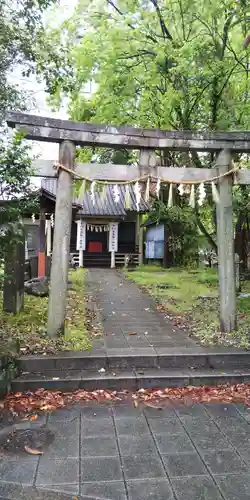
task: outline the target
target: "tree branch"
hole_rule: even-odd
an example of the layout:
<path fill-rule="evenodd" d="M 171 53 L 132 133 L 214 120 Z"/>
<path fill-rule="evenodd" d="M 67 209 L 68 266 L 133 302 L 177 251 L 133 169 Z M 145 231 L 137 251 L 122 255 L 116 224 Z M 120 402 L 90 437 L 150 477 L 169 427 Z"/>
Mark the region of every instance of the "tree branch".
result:
<path fill-rule="evenodd" d="M 168 39 L 172 41 L 173 39 L 173 38 L 166 26 L 160 9 L 158 4 L 157 0 L 150 0 L 153 5 L 155 8 L 160 24 L 163 37 Z"/>
<path fill-rule="evenodd" d="M 218 250 L 217 245 L 215 241 L 214 241 L 212 237 L 206 229 L 199 217 L 198 209 L 196 207 L 195 212 L 197 224 L 200 230 L 204 235 L 207 239 L 211 246 L 216 252 L 217 254 Z"/>

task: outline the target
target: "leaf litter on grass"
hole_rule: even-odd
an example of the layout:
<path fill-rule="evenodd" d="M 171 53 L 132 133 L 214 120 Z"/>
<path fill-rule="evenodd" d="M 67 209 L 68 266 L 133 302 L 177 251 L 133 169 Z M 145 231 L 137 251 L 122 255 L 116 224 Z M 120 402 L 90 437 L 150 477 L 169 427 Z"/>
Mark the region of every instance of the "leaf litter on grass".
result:
<path fill-rule="evenodd" d="M 72 283 L 72 288 L 68 293 L 68 297 L 66 311 L 65 334 L 56 339 L 49 339 L 47 335 L 47 321 L 48 297 L 37 297 L 25 295 L 25 303 L 24 311 L 16 315 L 3 312 L 0 316 L 0 342 L 3 346 L 9 338 L 18 340 L 20 347 L 20 354 L 27 355 L 31 354 L 46 355 L 52 355 L 63 350 L 85 350 L 90 347 L 92 338 L 101 335 L 101 326 L 98 317 L 98 312 L 92 296 L 84 293 L 84 276 L 85 270 L 81 269 L 70 273 Z M 2 299 L 2 294 L 0 291 L 0 306 Z"/>

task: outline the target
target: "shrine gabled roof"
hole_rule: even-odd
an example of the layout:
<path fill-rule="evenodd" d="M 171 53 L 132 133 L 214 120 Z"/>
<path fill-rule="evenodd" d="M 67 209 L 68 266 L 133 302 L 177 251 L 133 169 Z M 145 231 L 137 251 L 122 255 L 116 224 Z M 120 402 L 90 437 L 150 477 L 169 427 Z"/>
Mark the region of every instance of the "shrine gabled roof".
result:
<path fill-rule="evenodd" d="M 117 185 L 120 193 L 119 202 L 115 202 L 114 200 L 112 191 L 113 185 L 109 184 L 108 183 L 104 199 L 103 200 L 100 192 L 96 191 L 95 196 L 95 201 L 94 205 L 89 192 L 85 193 L 82 198 L 74 196 L 73 199 L 73 203 L 74 207 L 78 208 L 77 215 L 96 216 L 125 216 L 129 210 L 125 208 L 125 185 Z M 51 197 L 55 198 L 57 190 L 57 179 L 49 178 L 42 179 L 41 187 L 43 192 Z M 130 185 L 131 206 L 130 211 L 137 211 L 135 194 L 132 185 Z M 150 205 L 141 199 L 139 212 L 146 212 L 150 210 Z"/>

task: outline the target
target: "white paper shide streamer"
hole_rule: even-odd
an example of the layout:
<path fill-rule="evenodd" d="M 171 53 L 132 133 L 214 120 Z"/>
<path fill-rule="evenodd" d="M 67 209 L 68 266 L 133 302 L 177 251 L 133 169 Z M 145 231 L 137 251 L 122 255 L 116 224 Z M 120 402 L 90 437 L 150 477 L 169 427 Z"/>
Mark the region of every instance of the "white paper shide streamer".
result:
<path fill-rule="evenodd" d="M 90 195 L 93 205 L 95 205 L 95 189 L 96 181 L 93 181 L 91 184 L 90 191 Z"/>
<path fill-rule="evenodd" d="M 114 202 L 117 203 L 119 203 L 120 199 L 120 192 L 119 188 L 117 184 L 116 183 L 113 187 L 112 191 L 113 193 Z"/>
<path fill-rule="evenodd" d="M 150 194 L 150 178 L 148 177 L 146 185 L 145 196 L 145 201 L 148 202 L 149 202 Z"/>
<path fill-rule="evenodd" d="M 173 186 L 171 183 L 169 186 L 168 204 L 168 208 L 172 207 L 173 205 Z"/>
<path fill-rule="evenodd" d="M 141 187 L 138 181 L 137 181 L 134 186 L 134 191 L 136 199 L 136 206 L 138 212 L 140 210 L 141 194 Z"/>
<path fill-rule="evenodd" d="M 219 193 L 215 184 L 216 183 L 212 181 L 211 184 L 212 191 L 212 195 L 213 201 L 217 204 L 218 204 L 220 200 L 219 195 Z"/>
<path fill-rule="evenodd" d="M 160 194 L 161 182 L 160 178 L 158 178 L 156 188 L 156 194 L 159 200 Z"/>
<path fill-rule="evenodd" d="M 194 183 L 191 187 L 190 195 L 189 204 L 192 208 L 195 208 L 195 188 Z"/>
<path fill-rule="evenodd" d="M 178 191 L 180 196 L 183 196 L 185 192 L 185 190 L 183 184 L 180 184 L 178 187 Z"/>
<path fill-rule="evenodd" d="M 202 206 L 206 197 L 206 192 L 205 188 L 204 183 L 201 183 L 198 188 L 199 197 L 198 200 L 198 205 L 201 206 Z"/>

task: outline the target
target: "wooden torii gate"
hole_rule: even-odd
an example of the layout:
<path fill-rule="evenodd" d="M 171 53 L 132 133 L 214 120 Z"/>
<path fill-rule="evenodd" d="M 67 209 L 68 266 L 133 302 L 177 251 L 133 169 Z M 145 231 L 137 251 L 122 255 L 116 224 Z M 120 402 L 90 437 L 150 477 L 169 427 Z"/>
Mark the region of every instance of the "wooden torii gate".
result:
<path fill-rule="evenodd" d="M 166 178 L 175 185 L 187 181 L 196 183 L 200 179 L 208 181 L 231 170 L 231 154 L 237 152 L 250 153 L 250 132 L 221 132 L 167 131 L 155 129 L 145 129 L 89 124 L 48 118 L 13 112 L 8 115 L 7 122 L 10 127 L 15 127 L 24 132 L 26 139 L 60 143 L 59 163 L 66 167 L 56 172 L 51 162 L 44 162 L 36 167 L 36 176 L 54 177 L 58 175 L 54 236 L 51 275 L 51 285 L 48 316 L 48 336 L 55 337 L 64 327 L 67 293 L 68 265 L 72 209 L 72 169 L 78 176 L 117 181 L 129 180 L 146 175 Z M 217 205 L 217 237 L 219 268 L 220 298 L 220 322 L 222 331 L 229 332 L 236 328 L 236 301 L 232 191 L 232 184 L 250 184 L 250 169 L 240 169 L 233 175 L 226 175 L 218 180 L 220 201 Z M 141 151 L 139 166 L 103 165 L 96 164 L 74 165 L 76 145 L 115 148 L 137 149 Z M 166 150 L 212 152 L 218 154 L 215 169 L 161 167 L 157 166 L 155 150 Z"/>

